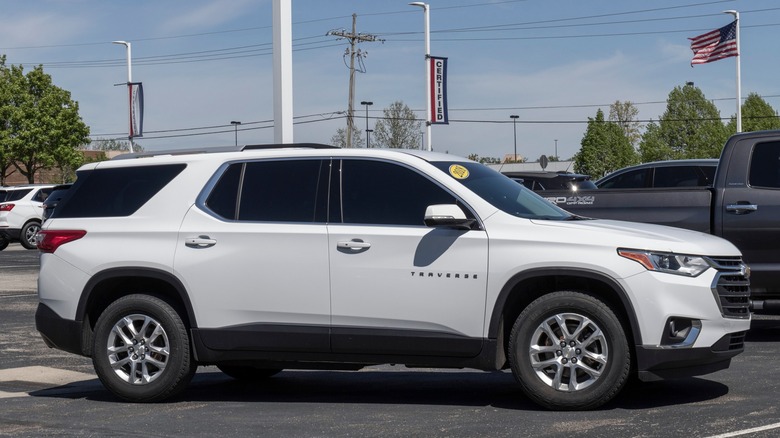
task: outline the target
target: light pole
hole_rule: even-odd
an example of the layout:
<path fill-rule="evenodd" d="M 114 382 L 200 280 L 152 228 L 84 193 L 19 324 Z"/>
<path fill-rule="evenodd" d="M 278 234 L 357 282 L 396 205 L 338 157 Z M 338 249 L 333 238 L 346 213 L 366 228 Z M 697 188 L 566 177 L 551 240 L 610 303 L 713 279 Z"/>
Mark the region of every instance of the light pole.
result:
<path fill-rule="evenodd" d="M 129 95 L 128 96 L 128 130 L 129 148 L 129 152 L 133 153 L 132 120 L 132 81 L 131 46 L 131 42 L 121 41 L 114 41 L 111 43 L 116 44 L 123 45 L 126 47 L 127 61 L 127 74 L 128 72 L 127 86 Z"/>
<path fill-rule="evenodd" d="M 235 145 L 237 148 L 237 129 L 240 124 L 241 126 L 241 122 L 239 121 L 232 121 L 230 122 L 233 126 L 234 124 L 235 138 Z"/>
<path fill-rule="evenodd" d="M 514 142 L 514 151 L 513 162 L 517 162 L 517 152 L 516 131 L 516 120 L 520 117 L 517 115 L 510 115 L 510 119 L 511 118 L 513 122 Z"/>
<path fill-rule="evenodd" d="M 431 136 L 431 118 L 431 92 L 430 69 L 430 24 L 429 15 L 430 8 L 427 3 L 419 2 L 411 2 L 409 5 L 423 8 L 424 16 L 425 51 L 426 75 L 425 79 L 426 85 L 426 126 L 427 150 L 432 151 Z"/>
<path fill-rule="evenodd" d="M 554 140 L 555 144 L 555 154 L 556 160 L 559 160 L 557 149 L 558 143 L 558 139 L 556 139 Z"/>
<path fill-rule="evenodd" d="M 366 148 L 370 148 L 370 134 L 373 130 L 369 130 L 368 123 L 368 107 L 374 104 L 373 103 L 372 101 L 361 101 L 360 103 L 361 105 L 365 105 L 366 109 L 366 136 L 367 134 L 366 141 Z"/>

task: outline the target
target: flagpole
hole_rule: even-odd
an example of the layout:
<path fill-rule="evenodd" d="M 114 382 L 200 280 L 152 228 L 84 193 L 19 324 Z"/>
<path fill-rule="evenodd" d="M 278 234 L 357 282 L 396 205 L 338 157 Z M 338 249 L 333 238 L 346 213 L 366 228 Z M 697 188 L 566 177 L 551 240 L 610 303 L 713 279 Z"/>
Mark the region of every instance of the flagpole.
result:
<path fill-rule="evenodd" d="M 738 133 L 742 132 L 741 105 L 741 60 L 740 39 L 740 35 L 739 12 L 735 10 L 728 10 L 723 12 L 734 16 L 736 24 L 736 33 L 735 37 L 737 49 L 736 64 L 736 100 L 737 98 L 736 107 L 736 132 Z"/>

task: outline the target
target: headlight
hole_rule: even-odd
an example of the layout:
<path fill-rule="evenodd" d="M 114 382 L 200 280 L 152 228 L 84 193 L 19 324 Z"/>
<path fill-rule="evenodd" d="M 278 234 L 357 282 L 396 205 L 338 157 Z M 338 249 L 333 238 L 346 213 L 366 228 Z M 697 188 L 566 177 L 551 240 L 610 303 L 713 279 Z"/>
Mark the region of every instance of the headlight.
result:
<path fill-rule="evenodd" d="M 692 277 L 696 277 L 708 269 L 710 265 L 705 258 L 699 256 L 656 252 L 638 250 L 622 249 L 618 249 L 618 254 L 624 257 L 635 261 L 641 264 L 648 270 Z"/>

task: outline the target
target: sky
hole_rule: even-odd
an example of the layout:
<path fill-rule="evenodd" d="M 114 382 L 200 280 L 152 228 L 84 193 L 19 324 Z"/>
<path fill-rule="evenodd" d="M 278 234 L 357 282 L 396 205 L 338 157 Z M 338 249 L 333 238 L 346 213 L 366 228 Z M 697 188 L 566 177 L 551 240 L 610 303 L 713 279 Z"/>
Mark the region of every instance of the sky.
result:
<path fill-rule="evenodd" d="M 657 120 L 663 113 L 670 90 L 693 81 L 727 118 L 736 113 L 736 57 L 691 68 L 690 38 L 730 23 L 733 19 L 724 10 L 740 11 L 742 99 L 752 92 L 759 94 L 776 109 L 780 108 L 780 50 L 780 3 L 775 0 L 686 0 L 624 1 L 590 0 L 430 0 L 431 55 L 448 58 L 448 103 L 450 124 L 432 126 L 432 149 L 463 156 L 502 157 L 513 152 L 516 140 L 517 153 L 533 161 L 543 154 L 570 158 L 579 150 L 588 120 L 617 100 L 634 102 L 641 121 Z M 127 139 L 126 49 L 111 42 L 124 39 L 132 44 L 132 77 L 144 85 L 144 137 L 135 139 L 146 151 L 232 145 L 237 134 L 239 144 L 273 143 L 272 0 L 140 0 L 129 2 L 98 0 L 0 0 L 0 53 L 7 55 L 7 64 L 24 65 L 26 71 L 41 64 L 57 86 L 69 91 L 94 139 Z M 398 100 L 412 108 L 421 120 L 425 117 L 424 15 L 421 8 L 408 5 L 407 0 L 292 0 L 294 142 L 328 143 L 337 129 L 345 127 L 350 75 L 344 57 L 349 42 L 326 34 L 332 30 L 351 30 L 352 15 L 357 13 L 357 32 L 374 35 L 382 41 L 360 43 L 358 47 L 365 54 L 362 72 L 356 73 L 355 122 L 358 129 L 373 128 L 383 109 Z M 362 101 L 373 101 L 367 117 Z M 241 121 L 237 133 L 230 121 Z"/>

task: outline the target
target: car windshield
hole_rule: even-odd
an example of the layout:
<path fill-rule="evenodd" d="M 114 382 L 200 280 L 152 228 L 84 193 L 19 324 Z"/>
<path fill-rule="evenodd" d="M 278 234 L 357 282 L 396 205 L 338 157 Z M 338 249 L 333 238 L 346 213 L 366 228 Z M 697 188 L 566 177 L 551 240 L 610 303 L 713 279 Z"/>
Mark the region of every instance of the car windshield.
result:
<path fill-rule="evenodd" d="M 432 164 L 497 208 L 511 215 L 527 219 L 570 220 L 576 217 L 552 204 L 517 182 L 479 163 L 457 162 L 433 162 Z"/>

